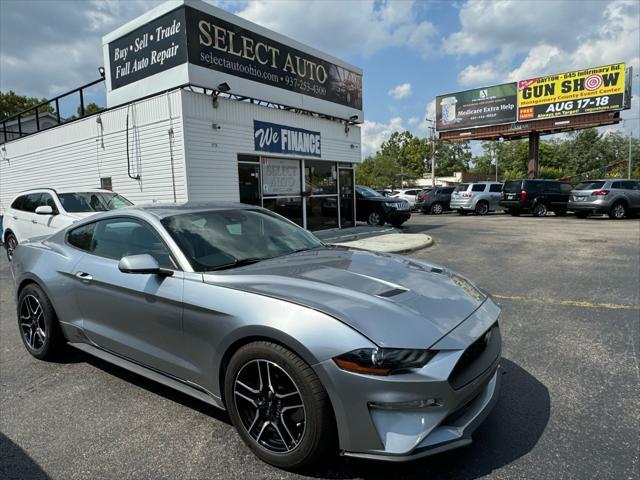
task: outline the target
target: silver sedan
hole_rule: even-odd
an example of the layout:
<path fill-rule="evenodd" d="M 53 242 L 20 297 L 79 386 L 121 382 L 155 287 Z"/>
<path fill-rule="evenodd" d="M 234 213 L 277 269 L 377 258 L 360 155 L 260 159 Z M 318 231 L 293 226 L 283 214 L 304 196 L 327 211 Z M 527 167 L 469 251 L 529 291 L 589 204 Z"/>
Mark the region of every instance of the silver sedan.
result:
<path fill-rule="evenodd" d="M 489 297 L 461 275 L 442 267 L 400 256 L 325 245 L 307 231 L 268 210 L 237 204 L 136 207 L 98 214 L 45 239 L 18 245 L 12 266 L 17 289 L 18 325 L 25 348 L 38 359 L 49 359 L 61 354 L 69 345 L 227 410 L 242 439 L 262 459 L 281 468 L 297 468 L 310 463 L 334 444 L 347 456 L 403 461 L 469 444 L 474 430 L 496 403 L 500 381 L 501 338 L 498 323 L 500 309 Z"/>

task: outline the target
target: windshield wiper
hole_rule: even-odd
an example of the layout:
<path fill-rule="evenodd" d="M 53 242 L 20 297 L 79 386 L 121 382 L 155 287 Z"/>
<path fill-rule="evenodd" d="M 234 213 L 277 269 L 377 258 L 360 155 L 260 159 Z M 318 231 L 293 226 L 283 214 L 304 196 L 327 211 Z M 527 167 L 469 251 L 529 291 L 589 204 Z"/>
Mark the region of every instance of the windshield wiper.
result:
<path fill-rule="evenodd" d="M 257 263 L 263 260 L 263 258 L 247 258 L 243 259 L 237 259 L 230 263 L 212 267 L 207 268 L 206 271 L 214 271 L 219 270 L 230 269 Z"/>

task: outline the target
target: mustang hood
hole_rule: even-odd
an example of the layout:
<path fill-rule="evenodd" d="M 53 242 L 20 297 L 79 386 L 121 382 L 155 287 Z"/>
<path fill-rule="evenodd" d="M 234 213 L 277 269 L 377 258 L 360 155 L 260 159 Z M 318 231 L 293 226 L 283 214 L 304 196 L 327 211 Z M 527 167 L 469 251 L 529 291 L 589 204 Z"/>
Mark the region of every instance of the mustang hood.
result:
<path fill-rule="evenodd" d="M 464 277 L 438 266 L 400 256 L 339 247 L 326 247 L 263 261 L 237 269 L 203 274 L 204 282 L 271 296 L 319 310 L 342 321 L 358 331 L 380 346 L 410 348 L 428 348 L 463 321 L 483 303 L 487 297 Z"/>

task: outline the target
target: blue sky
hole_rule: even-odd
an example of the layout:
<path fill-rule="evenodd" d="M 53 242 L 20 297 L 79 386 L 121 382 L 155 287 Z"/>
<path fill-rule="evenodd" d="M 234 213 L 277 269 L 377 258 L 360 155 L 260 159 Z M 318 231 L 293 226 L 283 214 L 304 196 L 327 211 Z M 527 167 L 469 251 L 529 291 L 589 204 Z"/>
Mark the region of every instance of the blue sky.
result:
<path fill-rule="evenodd" d="M 632 65 L 636 73 L 640 72 L 640 2 L 636 0 L 542 0 L 436 1 L 328 0 L 226 1 L 209 1 L 232 12 L 359 66 L 364 69 L 364 97 L 363 154 L 373 153 L 394 130 L 407 129 L 420 136 L 426 133 L 425 115 L 434 116 L 434 96 L 454 91 L 622 61 Z M 84 1 L 0 0 L 0 89 L 41 97 L 53 96 L 97 78 L 97 68 L 101 63 L 101 36 L 158 4 L 152 0 L 88 0 Z M 639 80 L 635 76 L 632 110 L 623 113 L 624 125 L 612 127 L 640 134 Z M 36 27 L 39 35 L 29 34 Z"/>

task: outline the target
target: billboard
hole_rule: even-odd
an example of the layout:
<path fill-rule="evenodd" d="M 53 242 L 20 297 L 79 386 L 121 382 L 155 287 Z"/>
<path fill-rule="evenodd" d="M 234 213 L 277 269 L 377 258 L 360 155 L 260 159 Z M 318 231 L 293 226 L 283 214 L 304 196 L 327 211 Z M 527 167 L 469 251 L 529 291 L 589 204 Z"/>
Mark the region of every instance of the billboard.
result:
<path fill-rule="evenodd" d="M 517 109 L 517 84 L 514 82 L 505 84 L 455 93 L 436 97 L 436 127 L 438 131 L 444 131 L 515 122 Z"/>
<path fill-rule="evenodd" d="M 624 105 L 625 63 L 618 63 L 609 65 L 519 81 L 518 86 L 518 121 L 536 120 L 568 116 L 572 115 L 622 109 Z"/>
<path fill-rule="evenodd" d="M 110 107 L 187 84 L 214 89 L 223 82 L 230 86 L 229 93 L 346 119 L 356 116 L 358 121 L 363 121 L 362 108 L 362 71 L 337 59 L 198 0 L 173 0 L 163 4 L 103 38 L 107 84 L 107 102 Z"/>

